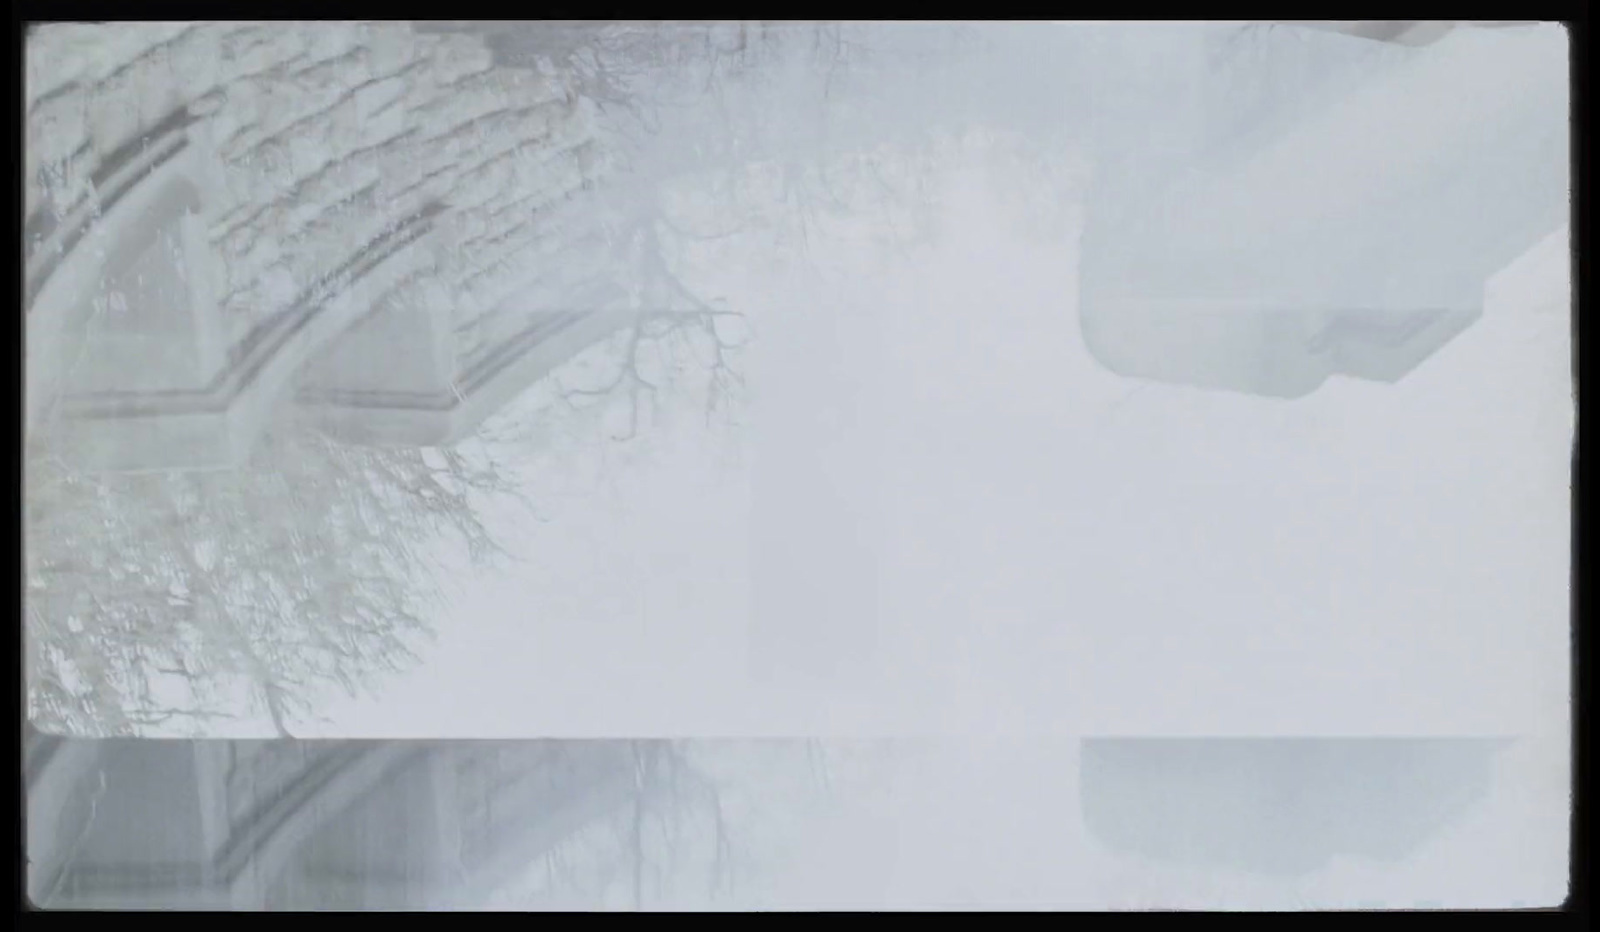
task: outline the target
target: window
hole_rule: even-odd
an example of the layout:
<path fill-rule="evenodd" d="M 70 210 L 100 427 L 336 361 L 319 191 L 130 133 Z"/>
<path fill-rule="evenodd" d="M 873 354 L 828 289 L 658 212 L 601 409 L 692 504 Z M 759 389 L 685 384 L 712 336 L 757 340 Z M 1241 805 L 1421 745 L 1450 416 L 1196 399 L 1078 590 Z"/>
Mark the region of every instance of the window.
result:
<path fill-rule="evenodd" d="M 187 212 L 174 217 L 148 218 L 124 234 L 126 244 L 118 248 L 135 253 L 123 268 L 111 270 L 100 292 L 94 297 L 87 339 L 69 391 L 75 394 L 101 392 L 137 393 L 202 389 L 219 372 L 221 362 L 214 321 L 205 319 L 216 312 L 211 307 L 197 306 L 195 289 L 190 285 L 193 264 L 207 259 L 190 255 L 184 227 L 198 222 Z M 194 203 L 192 189 L 185 201 Z"/>

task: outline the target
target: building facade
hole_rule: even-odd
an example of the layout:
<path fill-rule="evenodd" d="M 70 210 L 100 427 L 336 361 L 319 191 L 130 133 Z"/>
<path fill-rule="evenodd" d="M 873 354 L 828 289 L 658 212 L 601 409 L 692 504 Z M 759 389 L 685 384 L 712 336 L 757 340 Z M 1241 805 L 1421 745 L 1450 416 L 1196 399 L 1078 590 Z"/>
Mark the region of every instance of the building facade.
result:
<path fill-rule="evenodd" d="M 48 25 L 32 31 L 27 44 L 26 184 L 27 429 L 86 467 L 108 469 L 224 467 L 241 461 L 273 411 L 294 404 L 309 421 L 353 440 L 437 445 L 461 438 L 510 397 L 623 322 L 617 290 L 607 287 L 608 243 L 582 196 L 607 176 L 608 162 L 597 137 L 594 107 L 555 65 L 502 68 L 477 35 L 418 32 L 406 24 L 230 23 Z"/>

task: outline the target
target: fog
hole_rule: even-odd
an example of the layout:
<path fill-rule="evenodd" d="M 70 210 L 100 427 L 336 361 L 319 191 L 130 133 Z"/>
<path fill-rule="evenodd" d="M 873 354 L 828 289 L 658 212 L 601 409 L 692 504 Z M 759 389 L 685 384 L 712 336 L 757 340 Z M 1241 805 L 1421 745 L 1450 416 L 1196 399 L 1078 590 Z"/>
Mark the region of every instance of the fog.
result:
<path fill-rule="evenodd" d="M 728 800 L 747 794 L 751 816 L 727 823 L 756 868 L 709 899 L 666 869 L 647 904 L 641 875 L 580 894 L 511 892 L 519 907 L 872 908 L 1545 904 L 1561 899 L 1569 697 L 1572 391 L 1568 38 L 1559 24 L 1455 28 L 1395 42 L 1288 23 L 595 24 L 593 23 L 43 25 L 29 36 L 26 157 L 28 677 L 33 727 L 73 738 L 436 740 L 687 742 Z M 795 737 L 874 752 L 849 788 L 783 790 L 734 739 L 800 749 Z M 1129 751 L 1090 737 L 1168 741 Z"/>
<path fill-rule="evenodd" d="M 686 254 L 682 280 L 748 315 L 753 341 L 740 360 L 750 396 L 731 441 L 705 442 L 684 425 L 650 438 L 650 461 L 620 472 L 512 548 L 525 561 L 481 585 L 456 612 L 445 660 L 416 691 L 417 716 L 363 715 L 360 734 L 417 736 L 462 728 L 475 735 L 634 733 L 1074 733 L 1086 728 L 1143 733 L 1518 733 L 1560 706 L 1553 662 L 1566 643 L 1566 521 L 1565 332 L 1511 306 L 1482 306 L 1483 283 L 1511 259 L 1502 253 L 1448 276 L 1414 274 L 1384 294 L 1308 291 L 1306 307 L 1414 307 L 1484 316 L 1396 384 L 1334 377 L 1291 400 L 1183 385 L 1184 353 L 1197 350 L 1198 335 L 1159 349 L 1176 324 L 1140 339 L 1153 367 L 1172 359 L 1179 383 L 1119 377 L 1086 352 L 1077 247 L 1085 233 L 1083 205 L 1099 152 L 1130 148 L 1138 131 L 1081 102 L 1100 134 L 1074 128 L 1062 113 L 1087 94 L 1082 61 L 1063 53 L 1055 70 L 1014 72 L 1015 45 L 1046 41 L 979 29 L 973 51 L 870 71 L 870 93 L 841 80 L 830 92 L 877 118 L 819 115 L 808 71 L 673 116 L 695 128 L 725 119 L 758 166 L 722 183 L 751 206 L 722 207 L 699 181 L 675 179 L 671 201 L 707 229 L 733 210 L 819 213 L 801 231 L 746 232 Z M 937 133 L 920 242 L 884 250 L 873 214 L 766 201 L 788 145 L 842 152 L 869 142 L 883 148 Z M 1157 78 L 1126 63 L 1098 78 L 1172 123 L 1196 114 L 1160 95 Z M 1459 235 L 1453 189 L 1429 183 L 1406 213 L 1438 225 L 1408 237 L 1429 247 Z M 1549 198 L 1533 190 L 1521 201 L 1475 196 L 1473 227 L 1504 229 Z M 1326 231 L 1393 264 L 1441 261 L 1363 240 L 1353 208 Z M 1469 140 L 1429 143 L 1497 166 L 1518 153 L 1479 153 L 1503 133 L 1474 126 Z M 1037 146 L 1055 177 L 1023 176 L 1021 146 Z M 1307 178 L 1345 169 L 1336 149 L 1295 169 Z M 1215 233 L 1195 232 L 1152 253 L 1214 248 Z M 1236 204 L 1213 227 L 1255 237 Z M 660 148 L 703 136 L 662 123 Z M 1194 287 L 1211 287 L 1208 268 L 1172 268 Z M 471 678 L 470 697 L 459 704 L 435 699 Z M 1077 49 L 1086 27 L 1062 27 L 1061 48 Z M 1212 368 L 1256 364 L 1213 354 Z M 1503 46 L 1475 49 L 1480 67 Z M 1538 79 L 1559 92 L 1559 68 Z"/>

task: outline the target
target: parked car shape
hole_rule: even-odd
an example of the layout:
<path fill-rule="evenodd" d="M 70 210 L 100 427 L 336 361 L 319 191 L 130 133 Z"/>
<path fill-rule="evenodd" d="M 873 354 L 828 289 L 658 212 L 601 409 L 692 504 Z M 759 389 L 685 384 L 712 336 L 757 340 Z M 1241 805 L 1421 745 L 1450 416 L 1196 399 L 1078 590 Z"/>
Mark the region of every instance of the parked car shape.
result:
<path fill-rule="evenodd" d="M 1383 66 L 1342 96 L 1292 116 L 1292 122 L 1232 151 L 1197 153 L 1187 168 L 1140 175 L 1112 168 L 1090 202 L 1081 244 L 1079 311 L 1085 345 L 1100 364 L 1122 376 L 1287 399 L 1308 395 L 1334 375 L 1394 383 L 1479 319 L 1484 282 L 1567 221 L 1570 189 L 1566 37 L 1560 26 L 1548 24 L 1515 29 L 1447 28 L 1401 60 Z M 1417 45 L 1425 31 L 1340 23 L 1335 32 Z"/>

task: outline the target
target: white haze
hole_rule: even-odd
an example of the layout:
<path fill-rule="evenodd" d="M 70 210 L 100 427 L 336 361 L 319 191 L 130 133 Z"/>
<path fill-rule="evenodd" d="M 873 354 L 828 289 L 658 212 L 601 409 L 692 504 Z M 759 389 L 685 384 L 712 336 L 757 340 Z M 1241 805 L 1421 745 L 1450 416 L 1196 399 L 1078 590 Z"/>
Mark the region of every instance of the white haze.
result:
<path fill-rule="evenodd" d="M 802 243 L 756 228 L 686 255 L 684 279 L 748 316 L 755 337 L 744 359 L 752 398 L 731 438 L 696 429 L 692 411 L 653 430 L 645 452 L 539 463 L 536 489 L 569 474 L 568 497 L 546 496 L 549 523 L 513 526 L 515 563 L 464 583 L 425 664 L 372 701 L 329 712 L 326 733 L 380 736 L 667 734 L 1227 734 L 1510 734 L 1560 728 L 1566 702 L 1568 460 L 1571 410 L 1566 327 L 1507 293 L 1489 302 L 1482 319 L 1395 385 L 1332 378 L 1309 397 L 1286 400 L 1119 378 L 1086 353 L 1077 318 L 1076 245 L 1084 190 L 1110 155 L 1177 152 L 1158 137 L 1191 113 L 1148 59 L 1176 30 L 1064 27 L 1025 32 L 971 27 L 979 40 L 918 65 L 903 57 L 833 86 L 824 110 L 814 73 L 792 70 L 670 114 L 650 155 L 683 217 L 779 212 L 760 184 L 735 193 L 720 168 L 689 172 L 691 142 L 713 132 L 740 134 L 756 162 L 872 151 L 889 172 L 916 157 L 933 160 L 932 220 L 925 241 L 879 249 L 874 215 L 818 219 Z M 1006 152 L 1026 148 L 1060 170 L 1051 178 L 1021 177 Z M 1520 52 L 1521 35 L 1475 50 L 1480 57 Z M 1133 57 L 1068 54 L 1115 41 Z M 1054 228 L 1028 223 L 1024 209 L 1053 214 Z"/>

